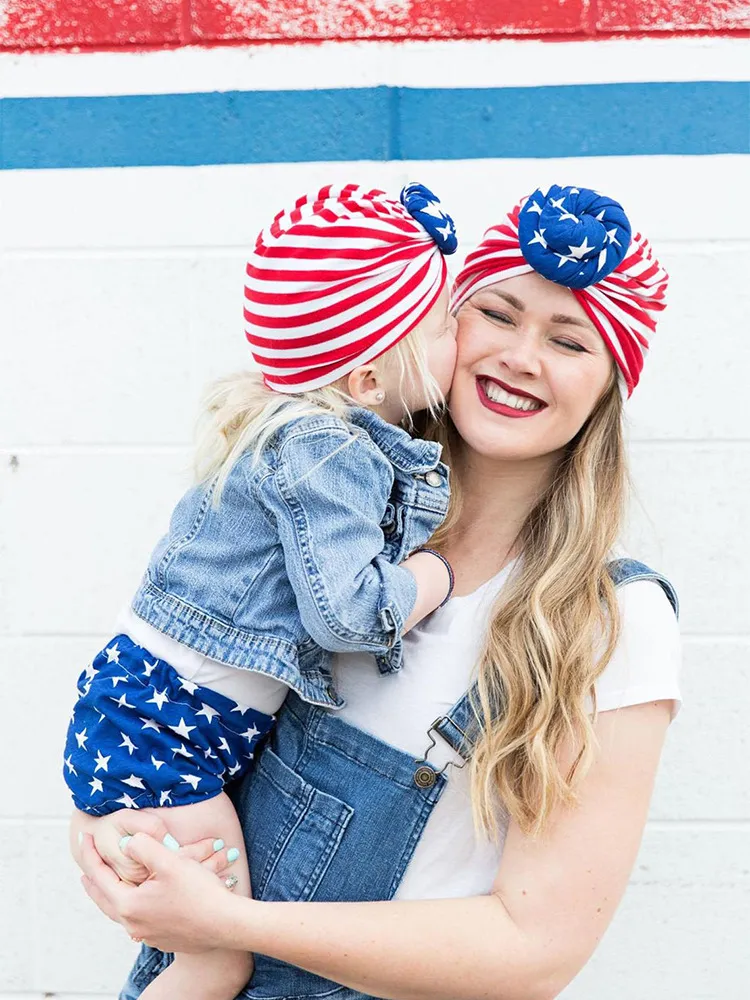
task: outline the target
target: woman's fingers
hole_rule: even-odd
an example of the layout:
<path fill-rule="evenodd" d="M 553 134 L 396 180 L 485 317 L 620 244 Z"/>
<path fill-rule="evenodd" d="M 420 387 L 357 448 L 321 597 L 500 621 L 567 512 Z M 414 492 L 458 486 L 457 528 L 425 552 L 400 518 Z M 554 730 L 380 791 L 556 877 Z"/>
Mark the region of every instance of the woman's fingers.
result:
<path fill-rule="evenodd" d="M 169 871 L 176 858 L 176 854 L 174 850 L 157 841 L 147 834 L 139 832 L 132 836 L 122 848 L 124 854 L 143 865 L 152 874 Z"/>
<path fill-rule="evenodd" d="M 80 867 L 88 878 L 104 895 L 108 900 L 121 884 L 121 881 L 117 875 L 102 859 L 96 849 L 92 835 L 84 834 L 81 839 L 80 852 Z"/>
<path fill-rule="evenodd" d="M 89 897 L 106 916 L 114 922 L 119 922 L 118 916 L 105 895 L 91 879 L 84 874 L 81 878 L 81 882 L 85 891 Z"/>
<path fill-rule="evenodd" d="M 208 838 L 180 847 L 179 856 L 203 863 L 218 853 L 222 853 L 224 848 L 224 841 L 219 839 Z"/>

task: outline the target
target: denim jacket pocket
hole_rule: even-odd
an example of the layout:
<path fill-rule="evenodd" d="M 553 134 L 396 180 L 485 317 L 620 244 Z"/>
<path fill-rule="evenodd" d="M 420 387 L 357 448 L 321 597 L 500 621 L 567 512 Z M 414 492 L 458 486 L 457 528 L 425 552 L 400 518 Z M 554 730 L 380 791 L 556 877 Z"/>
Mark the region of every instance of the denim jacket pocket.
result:
<path fill-rule="evenodd" d="M 306 901 L 312 899 L 338 848 L 355 811 L 346 803 L 313 787 L 287 766 L 270 747 L 266 747 L 251 778 L 248 806 L 251 818 L 248 834 L 248 853 L 254 898 L 266 900 Z M 283 817 L 279 817 L 279 797 L 286 803 Z"/>

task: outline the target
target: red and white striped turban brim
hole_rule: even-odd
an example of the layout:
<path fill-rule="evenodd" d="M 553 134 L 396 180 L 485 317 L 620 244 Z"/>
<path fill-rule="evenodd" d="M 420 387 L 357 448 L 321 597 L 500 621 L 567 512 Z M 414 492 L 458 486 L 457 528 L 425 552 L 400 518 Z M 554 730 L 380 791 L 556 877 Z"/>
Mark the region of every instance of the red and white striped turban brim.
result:
<path fill-rule="evenodd" d="M 545 194 L 539 190 L 518 204 L 502 223 L 487 230 L 480 245 L 468 256 L 454 286 L 452 306 L 454 313 L 478 290 L 511 277 L 535 271 L 570 288 L 610 350 L 623 377 L 628 397 L 637 385 L 659 314 L 664 309 L 668 275 L 654 256 L 647 240 L 638 233 L 633 234 L 620 204 L 589 189 L 553 187 Z"/>
<path fill-rule="evenodd" d="M 443 254 L 452 252 L 457 244 L 453 223 L 433 194 L 421 185 L 411 185 L 402 191 L 402 203 L 388 198 L 384 192 L 351 184 L 341 187 L 329 185 L 314 194 L 301 197 L 291 209 L 283 211 L 259 235 L 246 269 L 245 310 L 246 335 L 254 357 L 270 389 L 288 393 L 299 393 L 323 387 L 385 353 L 407 335 L 433 307 L 447 283 L 447 269 Z"/>

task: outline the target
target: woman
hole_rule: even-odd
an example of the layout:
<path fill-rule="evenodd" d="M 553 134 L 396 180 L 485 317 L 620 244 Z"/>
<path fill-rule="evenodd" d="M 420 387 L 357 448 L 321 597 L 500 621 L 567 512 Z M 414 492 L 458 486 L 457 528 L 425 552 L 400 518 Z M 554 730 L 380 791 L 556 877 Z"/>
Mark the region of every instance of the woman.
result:
<path fill-rule="evenodd" d="M 142 835 L 130 840 L 124 851 L 155 874 L 138 889 L 123 885 L 84 840 L 85 885 L 92 898 L 135 937 L 168 951 L 226 947 L 256 952 L 256 973 L 242 997 L 504 998 L 554 998 L 586 963 L 617 907 L 638 849 L 665 732 L 679 702 L 676 599 L 669 583 L 639 564 L 613 558 L 621 523 L 626 481 L 621 399 L 637 385 L 648 336 L 663 305 L 666 276 L 617 203 L 586 190 L 556 187 L 525 200 L 471 253 L 456 285 L 458 354 L 444 439 L 453 476 L 454 509 L 434 542 L 456 572 L 455 598 L 404 639 L 404 668 L 382 678 L 367 657 L 347 656 L 339 663 L 337 683 L 348 705 L 336 715 L 289 698 L 255 772 L 239 791 L 238 812 L 253 812 L 247 844 L 256 900 L 235 898 L 211 872 L 226 868 L 223 852 L 208 858 L 207 871 Z M 170 957 L 144 948 L 122 997 L 136 997 Z M 143 825 L 161 838 L 166 831 L 142 817 Z M 211 854 L 211 845 L 196 845 L 193 858 Z"/>

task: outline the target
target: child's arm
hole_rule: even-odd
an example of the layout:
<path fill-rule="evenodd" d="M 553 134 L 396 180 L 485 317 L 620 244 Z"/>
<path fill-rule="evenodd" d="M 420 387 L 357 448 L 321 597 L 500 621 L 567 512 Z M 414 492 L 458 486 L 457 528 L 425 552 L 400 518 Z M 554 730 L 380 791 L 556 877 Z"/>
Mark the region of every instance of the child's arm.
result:
<path fill-rule="evenodd" d="M 260 484 L 260 497 L 276 524 L 286 561 L 286 568 L 305 628 L 320 646 L 331 651 L 362 651 L 384 656 L 394 652 L 402 634 L 441 604 L 450 590 L 450 573 L 439 558 L 429 553 L 419 553 L 397 567 L 383 555 L 385 540 L 381 526 L 394 477 L 390 463 L 368 441 L 331 425 L 288 437 L 282 446 L 278 468 Z"/>

